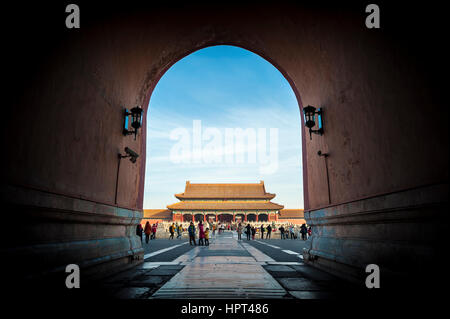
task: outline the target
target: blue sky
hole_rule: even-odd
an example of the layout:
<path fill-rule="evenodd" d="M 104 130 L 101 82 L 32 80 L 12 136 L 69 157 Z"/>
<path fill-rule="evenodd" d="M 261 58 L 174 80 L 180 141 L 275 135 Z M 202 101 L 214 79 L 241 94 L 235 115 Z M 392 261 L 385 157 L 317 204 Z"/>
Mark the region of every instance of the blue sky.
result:
<path fill-rule="evenodd" d="M 144 208 L 164 208 L 168 205 L 178 201 L 173 195 L 183 192 L 186 180 L 196 183 L 225 183 L 240 182 L 253 183 L 264 179 L 266 191 L 278 194 L 273 201 L 283 205 L 287 208 L 303 208 L 300 113 L 295 96 L 288 82 L 276 68 L 258 55 L 240 48 L 229 46 L 214 46 L 197 51 L 180 60 L 167 71 L 158 83 L 151 97 L 147 114 L 147 151 L 144 202 Z M 256 134 L 255 140 L 243 139 L 244 143 L 226 144 L 226 128 L 233 130 L 240 128 Z M 192 156 L 199 153 L 208 155 L 195 162 Z M 201 135 L 195 135 L 194 124 L 201 127 Z M 238 161 L 239 153 L 243 156 L 244 162 Z M 182 139 L 176 132 L 184 134 Z M 255 157 L 249 157 L 249 153 L 253 153 Z M 206 132 L 214 133 L 209 136 Z"/>

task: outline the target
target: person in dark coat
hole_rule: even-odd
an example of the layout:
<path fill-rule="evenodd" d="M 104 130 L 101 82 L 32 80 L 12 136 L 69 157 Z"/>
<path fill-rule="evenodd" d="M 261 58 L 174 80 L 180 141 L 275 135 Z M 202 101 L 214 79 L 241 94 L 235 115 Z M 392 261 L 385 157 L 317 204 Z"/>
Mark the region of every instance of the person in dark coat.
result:
<path fill-rule="evenodd" d="M 305 224 L 302 224 L 300 229 L 301 237 L 302 235 L 302 240 L 307 240 L 307 235 L 306 237 L 307 232 L 307 228 Z"/>
<path fill-rule="evenodd" d="M 285 239 L 284 232 L 285 234 L 285 230 L 283 226 L 282 226 L 279 228 L 280 232 L 281 239 Z"/>
<path fill-rule="evenodd" d="M 193 241 L 194 245 L 195 246 L 196 246 L 195 233 L 196 232 L 195 227 L 193 222 L 190 222 L 190 226 L 188 227 L 189 241 L 189 242 L 191 246 Z"/>
<path fill-rule="evenodd" d="M 136 230 L 136 234 L 140 239 L 142 244 L 142 242 L 143 228 L 141 224 L 139 223 L 137 226 Z"/>
<path fill-rule="evenodd" d="M 250 240 L 251 232 L 251 228 L 250 224 L 247 224 L 246 228 L 246 232 L 247 240 Z"/>
<path fill-rule="evenodd" d="M 269 225 L 268 224 L 267 231 L 266 239 L 268 238 L 270 239 L 271 237 L 272 227 Z"/>
<path fill-rule="evenodd" d="M 264 239 L 264 234 L 265 230 L 264 225 L 263 223 L 260 228 L 261 235 L 261 239 Z"/>
<path fill-rule="evenodd" d="M 251 230 L 252 240 L 255 240 L 256 228 L 253 226 L 252 228 L 251 226 Z"/>

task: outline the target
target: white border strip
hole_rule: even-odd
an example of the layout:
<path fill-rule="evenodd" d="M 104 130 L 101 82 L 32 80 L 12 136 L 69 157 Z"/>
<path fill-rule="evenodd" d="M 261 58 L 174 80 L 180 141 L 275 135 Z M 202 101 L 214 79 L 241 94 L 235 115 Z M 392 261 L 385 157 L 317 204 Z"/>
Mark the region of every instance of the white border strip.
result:
<path fill-rule="evenodd" d="M 185 242 L 183 243 L 166 248 L 160 250 L 147 254 L 144 255 L 144 260 L 145 260 L 151 257 L 168 251 L 181 246 L 186 244 L 189 242 Z"/>

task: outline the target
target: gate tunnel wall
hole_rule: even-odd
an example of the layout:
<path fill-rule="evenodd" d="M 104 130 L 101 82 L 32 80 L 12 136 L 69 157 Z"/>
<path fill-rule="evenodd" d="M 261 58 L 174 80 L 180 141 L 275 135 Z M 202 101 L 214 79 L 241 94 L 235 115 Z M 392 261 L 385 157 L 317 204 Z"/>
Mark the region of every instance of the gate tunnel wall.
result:
<path fill-rule="evenodd" d="M 433 23 L 422 27 L 427 31 L 407 31 L 392 23 L 406 16 L 400 9 L 384 6 L 398 13 L 386 14 L 382 30 L 366 29 L 364 6 L 326 7 L 280 4 L 166 7 L 137 5 L 134 9 L 125 10 L 112 4 L 99 8 L 83 3 L 81 29 L 64 29 L 64 7 L 56 7 L 41 13 L 37 5 L 28 18 L 42 27 L 38 30 L 24 29 L 6 38 L 11 48 L 6 69 L 10 84 L 7 92 L 8 116 L 2 128 L 5 148 L 14 154 L 3 158 L 4 184 L 2 195 L 8 207 L 1 223 L 9 229 L 2 234 L 2 256 L 6 256 L 3 266 L 21 273 L 24 259 L 35 258 L 35 269 L 25 271 L 31 276 L 61 271 L 68 263 L 78 263 L 95 278 L 142 262 L 143 249 L 133 230 L 142 216 L 145 163 L 145 115 L 143 127 L 136 140 L 121 134 L 124 107 L 148 106 L 152 90 L 165 71 L 185 55 L 205 47 L 222 44 L 235 45 L 257 53 L 275 65 L 290 82 L 301 107 L 306 104 L 324 108 L 324 136 L 313 135 L 311 141 L 306 130 L 302 133 L 305 218 L 313 229 L 312 245 L 303 253 L 307 262 L 345 278 L 359 281 L 367 264 L 375 263 L 388 273 L 404 273 L 405 264 L 422 270 L 431 258 L 435 258 L 447 223 L 444 212 L 448 199 L 448 123 L 440 83 L 429 74 L 429 69 L 437 69 L 441 57 L 438 53 L 430 60 L 429 52 L 439 52 Z M 117 206 L 114 202 L 117 162 L 117 155 L 127 146 L 141 154 L 135 165 L 122 159 L 119 180 Z M 331 204 L 329 204 L 324 160 L 316 154 L 319 150 L 329 153 L 328 163 Z M 432 138 L 426 127 L 426 112 L 433 113 Z M 14 227 L 19 221 L 25 236 L 15 236 Z M 418 47 L 415 36 L 429 32 Z M 434 230 L 426 234 L 421 231 L 422 227 Z M 47 20 L 34 21 L 43 15 Z"/>

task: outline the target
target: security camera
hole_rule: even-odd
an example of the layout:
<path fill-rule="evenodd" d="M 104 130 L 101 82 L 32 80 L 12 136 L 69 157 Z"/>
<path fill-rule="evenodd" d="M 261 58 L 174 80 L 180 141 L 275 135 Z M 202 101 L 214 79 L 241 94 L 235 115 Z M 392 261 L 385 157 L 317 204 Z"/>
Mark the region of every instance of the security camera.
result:
<path fill-rule="evenodd" d="M 135 163 L 137 158 L 138 156 L 139 158 L 139 154 L 138 154 L 129 148 L 127 147 L 125 147 L 125 151 L 127 155 L 124 155 L 118 154 L 120 160 L 122 158 L 126 158 L 128 157 L 132 163 Z"/>
<path fill-rule="evenodd" d="M 322 153 L 320 149 L 317 153 L 319 157 L 320 156 L 328 157 L 330 155 L 327 153 Z"/>
<path fill-rule="evenodd" d="M 138 154 L 129 148 L 127 147 L 125 147 L 125 152 L 131 157 L 135 159 L 140 156 L 138 155 L 140 154 Z"/>

